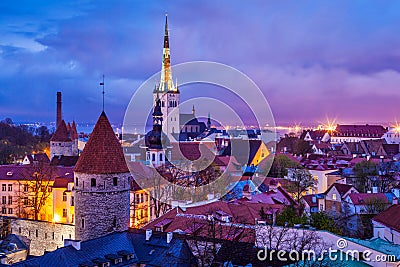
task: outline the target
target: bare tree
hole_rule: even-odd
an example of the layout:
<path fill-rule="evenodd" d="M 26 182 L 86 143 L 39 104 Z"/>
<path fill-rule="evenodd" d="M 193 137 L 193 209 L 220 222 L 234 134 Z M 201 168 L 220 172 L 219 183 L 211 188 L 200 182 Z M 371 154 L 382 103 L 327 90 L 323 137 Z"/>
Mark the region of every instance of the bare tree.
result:
<path fill-rule="evenodd" d="M 48 163 L 42 162 L 37 162 L 30 165 L 24 170 L 22 179 L 18 180 L 19 185 L 17 193 L 18 203 L 18 215 L 22 217 L 26 217 L 31 218 L 35 220 L 39 220 L 39 215 L 45 213 L 45 208 L 48 201 L 52 193 L 52 188 L 51 188 L 55 173 L 54 166 L 52 166 Z"/>
<path fill-rule="evenodd" d="M 375 197 L 371 197 L 365 200 L 365 202 L 366 212 L 369 214 L 377 214 L 385 210 L 389 205 L 388 201 L 382 198 Z"/>
<path fill-rule="evenodd" d="M 297 169 L 292 169 L 292 171 L 290 175 L 290 180 L 293 182 L 288 185 L 288 191 L 291 192 L 295 200 L 300 204 L 300 201 L 301 197 L 306 190 L 311 187 L 313 187 L 318 183 L 312 177 L 310 173 L 307 169 L 299 169 L 295 168 Z"/>

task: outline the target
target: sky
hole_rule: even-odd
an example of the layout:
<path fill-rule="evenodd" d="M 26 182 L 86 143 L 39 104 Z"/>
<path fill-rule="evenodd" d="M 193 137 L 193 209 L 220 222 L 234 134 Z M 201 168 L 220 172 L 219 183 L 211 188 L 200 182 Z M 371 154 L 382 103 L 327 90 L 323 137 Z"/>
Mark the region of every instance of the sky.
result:
<path fill-rule="evenodd" d="M 165 13 L 168 12 L 170 33 L 171 63 L 176 64 L 197 60 L 218 62 L 234 67 L 252 79 L 262 91 L 270 106 L 277 124 L 298 124 L 307 125 L 335 119 L 339 123 L 389 123 L 400 119 L 400 1 L 240 1 L 236 0 L 218 1 L 213 0 L 195 1 L 176 0 L 172 1 L 102 1 L 2 0 L 0 6 L 0 119 L 9 117 L 16 121 L 33 121 L 48 122 L 55 121 L 56 91 L 62 91 L 64 119 L 82 122 L 95 122 L 101 111 L 101 90 L 99 83 L 103 74 L 106 78 L 105 110 L 113 123 L 122 122 L 129 100 L 142 83 L 161 69 L 161 62 Z M 181 89 L 182 98 L 189 99 L 197 94 L 196 90 Z M 212 107 L 203 106 L 197 108 L 205 112 Z M 226 104 L 235 105 L 227 97 Z M 257 105 L 256 98 L 251 105 Z"/>

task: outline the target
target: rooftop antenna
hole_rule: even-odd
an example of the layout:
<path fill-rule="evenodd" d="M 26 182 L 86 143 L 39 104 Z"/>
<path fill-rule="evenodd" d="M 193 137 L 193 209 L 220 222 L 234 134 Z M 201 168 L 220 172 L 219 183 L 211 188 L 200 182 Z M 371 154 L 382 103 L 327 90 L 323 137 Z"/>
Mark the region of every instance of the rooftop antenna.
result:
<path fill-rule="evenodd" d="M 102 78 L 103 78 L 101 84 L 100 82 L 100 86 L 102 86 L 102 110 L 104 113 L 104 93 L 105 95 L 104 86 L 105 86 L 104 79 L 104 75 L 103 73 Z"/>

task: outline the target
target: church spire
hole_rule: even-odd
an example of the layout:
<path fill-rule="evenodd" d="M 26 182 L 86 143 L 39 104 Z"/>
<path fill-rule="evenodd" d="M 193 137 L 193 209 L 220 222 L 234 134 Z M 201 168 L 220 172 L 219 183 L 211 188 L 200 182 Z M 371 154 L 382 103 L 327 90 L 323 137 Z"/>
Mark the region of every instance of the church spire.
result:
<path fill-rule="evenodd" d="M 176 92 L 177 90 L 174 85 L 172 78 L 171 64 L 170 59 L 169 37 L 168 20 L 168 15 L 166 12 L 165 23 L 165 31 L 164 36 L 163 53 L 162 66 L 160 83 L 157 89 L 159 89 L 156 91 L 162 92 L 166 92 L 171 91 Z"/>

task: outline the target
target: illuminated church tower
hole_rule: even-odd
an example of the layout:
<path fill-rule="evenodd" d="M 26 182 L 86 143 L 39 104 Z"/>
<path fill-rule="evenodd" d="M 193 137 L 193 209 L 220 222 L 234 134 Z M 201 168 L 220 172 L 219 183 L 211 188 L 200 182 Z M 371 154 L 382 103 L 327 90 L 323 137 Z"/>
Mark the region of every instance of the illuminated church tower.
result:
<path fill-rule="evenodd" d="M 156 100 L 159 99 L 161 104 L 161 111 L 163 115 L 163 132 L 167 134 L 169 138 L 174 134 L 179 134 L 180 130 L 179 114 L 180 94 L 178 89 L 173 82 L 172 77 L 169 43 L 168 18 L 166 13 L 165 30 L 164 40 L 163 55 L 161 77 L 160 81 L 155 87 L 153 94 L 153 103 L 156 103 Z"/>

